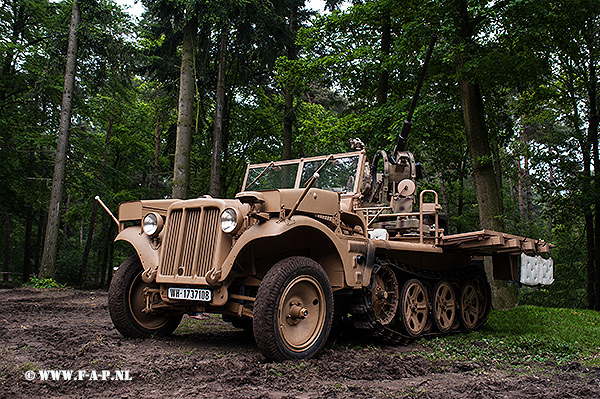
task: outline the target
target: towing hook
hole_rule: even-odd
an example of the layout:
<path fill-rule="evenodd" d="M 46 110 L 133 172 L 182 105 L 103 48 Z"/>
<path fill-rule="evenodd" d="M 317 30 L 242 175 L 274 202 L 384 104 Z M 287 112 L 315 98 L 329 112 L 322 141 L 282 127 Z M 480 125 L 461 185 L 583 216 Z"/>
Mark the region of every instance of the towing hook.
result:
<path fill-rule="evenodd" d="M 155 268 L 151 268 L 144 270 L 141 275 L 143 281 L 148 284 L 153 283 L 156 277 L 157 271 L 157 269 Z"/>

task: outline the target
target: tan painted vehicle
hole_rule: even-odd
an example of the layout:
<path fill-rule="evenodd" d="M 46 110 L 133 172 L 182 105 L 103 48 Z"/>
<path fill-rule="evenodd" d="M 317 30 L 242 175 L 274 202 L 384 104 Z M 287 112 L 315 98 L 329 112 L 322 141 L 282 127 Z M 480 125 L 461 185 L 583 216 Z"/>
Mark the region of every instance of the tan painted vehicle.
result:
<path fill-rule="evenodd" d="M 491 306 L 490 288 L 484 268 L 472 265 L 475 256 L 490 256 L 493 261 L 493 278 L 533 285 L 552 283 L 552 260 L 547 257 L 550 245 L 546 242 L 487 230 L 450 235 L 435 192 L 426 189 L 416 196 L 416 183 L 421 173 L 412 153 L 404 151 L 417 98 L 435 40 L 433 36 L 406 122 L 393 152 L 378 151 L 369 167 L 362 142 L 353 139 L 354 152 L 252 165 L 248 165 L 241 191 L 232 199 L 217 199 L 206 196 L 188 200 L 145 200 L 122 204 L 119 211 L 117 240 L 129 242 L 136 252 L 118 268 L 109 289 L 109 311 L 115 327 L 125 337 L 165 336 L 176 329 L 183 315 L 201 312 L 219 313 L 235 326 L 252 330 L 258 347 L 268 360 L 301 359 L 315 356 L 326 342 L 334 321 L 345 323 L 388 342 L 398 342 L 417 337 L 475 330 L 485 322 Z"/>
<path fill-rule="evenodd" d="M 269 360 L 300 359 L 315 356 L 326 342 L 334 320 L 344 321 L 374 336 L 393 342 L 423 336 L 475 330 L 484 323 L 490 308 L 490 291 L 484 269 L 472 265 L 473 256 L 491 255 L 495 277 L 534 285 L 552 282 L 551 261 L 539 256 L 549 252 L 549 243 L 486 230 L 448 236 L 436 193 L 426 190 L 415 196 L 415 182 L 420 169 L 409 151 L 395 151 L 393 158 L 380 150 L 370 168 L 362 144 L 357 140 L 354 152 L 253 165 L 248 165 L 241 191 L 232 199 L 218 199 L 207 196 L 186 200 L 144 200 L 120 205 L 118 221 L 121 230 L 116 239 L 129 242 L 136 252 L 120 266 L 111 283 L 109 294 L 110 315 L 117 330 L 126 337 L 164 336 L 174 332 L 184 314 L 203 312 L 218 313 L 236 326 L 252 329 L 259 349 Z"/>

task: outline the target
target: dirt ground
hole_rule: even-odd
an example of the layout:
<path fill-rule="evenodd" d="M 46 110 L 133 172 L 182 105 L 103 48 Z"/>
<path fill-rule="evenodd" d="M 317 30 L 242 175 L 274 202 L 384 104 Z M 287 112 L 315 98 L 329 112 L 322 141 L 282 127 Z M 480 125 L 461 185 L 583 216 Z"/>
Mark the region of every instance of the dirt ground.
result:
<path fill-rule="evenodd" d="M 144 398 L 167 397 L 233 398 L 554 398 L 600 398 L 600 369 L 573 364 L 566 366 L 551 364 L 511 364 L 509 368 L 491 364 L 430 359 L 423 355 L 425 349 L 419 342 L 406 346 L 392 347 L 334 337 L 319 358 L 299 362 L 267 363 L 256 348 L 252 336 L 223 322 L 215 316 L 202 321 L 185 317 L 173 337 L 157 339 L 124 339 L 113 327 L 107 311 L 107 293 L 103 291 L 1 289 L 0 297 L 0 398 L 66 397 L 71 398 Z M 46 370 L 73 370 L 78 380 L 41 380 L 40 375 Z M 129 372 L 130 380 L 114 380 L 115 371 Z M 102 381 L 102 370 L 112 373 Z"/>

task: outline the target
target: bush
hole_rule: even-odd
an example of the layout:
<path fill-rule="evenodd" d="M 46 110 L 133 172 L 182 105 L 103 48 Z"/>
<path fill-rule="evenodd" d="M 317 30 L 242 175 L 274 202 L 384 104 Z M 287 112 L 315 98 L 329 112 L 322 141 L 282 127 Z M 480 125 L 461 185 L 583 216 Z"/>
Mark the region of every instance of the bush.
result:
<path fill-rule="evenodd" d="M 30 280 L 21 286 L 28 287 L 36 288 L 40 289 L 57 288 L 65 289 L 65 285 L 57 283 L 54 279 L 50 278 L 43 278 L 41 279 L 35 276 L 30 278 Z"/>

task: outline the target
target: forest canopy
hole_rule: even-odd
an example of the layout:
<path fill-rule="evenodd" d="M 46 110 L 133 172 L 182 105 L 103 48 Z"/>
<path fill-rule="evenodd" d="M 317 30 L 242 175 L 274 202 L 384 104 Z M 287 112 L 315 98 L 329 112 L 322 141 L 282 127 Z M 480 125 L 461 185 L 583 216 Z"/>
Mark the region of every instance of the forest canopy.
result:
<path fill-rule="evenodd" d="M 0 198 L 3 280 L 50 276 L 60 283 L 83 287 L 106 287 L 114 266 L 129 255 L 128 247 L 114 244 L 115 225 L 93 199 L 98 194 L 113 211 L 121 202 L 154 198 L 189 198 L 208 195 L 231 198 L 239 191 L 247 163 L 350 151 L 350 139 L 361 138 L 371 158 L 378 149 L 391 150 L 402 128 L 432 34 L 438 37 L 415 113 L 407 146 L 426 171 L 418 189 L 436 189 L 450 218 L 450 233 L 492 228 L 554 242 L 555 283 L 548 288 L 521 291 L 521 302 L 538 305 L 600 308 L 600 217 L 598 71 L 600 64 L 600 2 L 594 0 L 447 1 L 327 0 L 325 12 L 314 12 L 304 0 L 141 0 L 145 10 L 139 19 L 131 16 L 112 0 L 0 0 Z M 56 255 L 51 274 L 44 273 L 46 232 L 52 224 L 53 194 L 56 207 Z M 74 57 L 71 93 L 67 90 L 69 58 Z M 67 92 L 72 108 L 66 120 L 64 100 Z M 59 158 L 64 162 L 64 177 L 57 178 Z M 488 210 L 479 206 L 497 198 Z M 66 140 L 61 154 L 60 136 Z"/>

